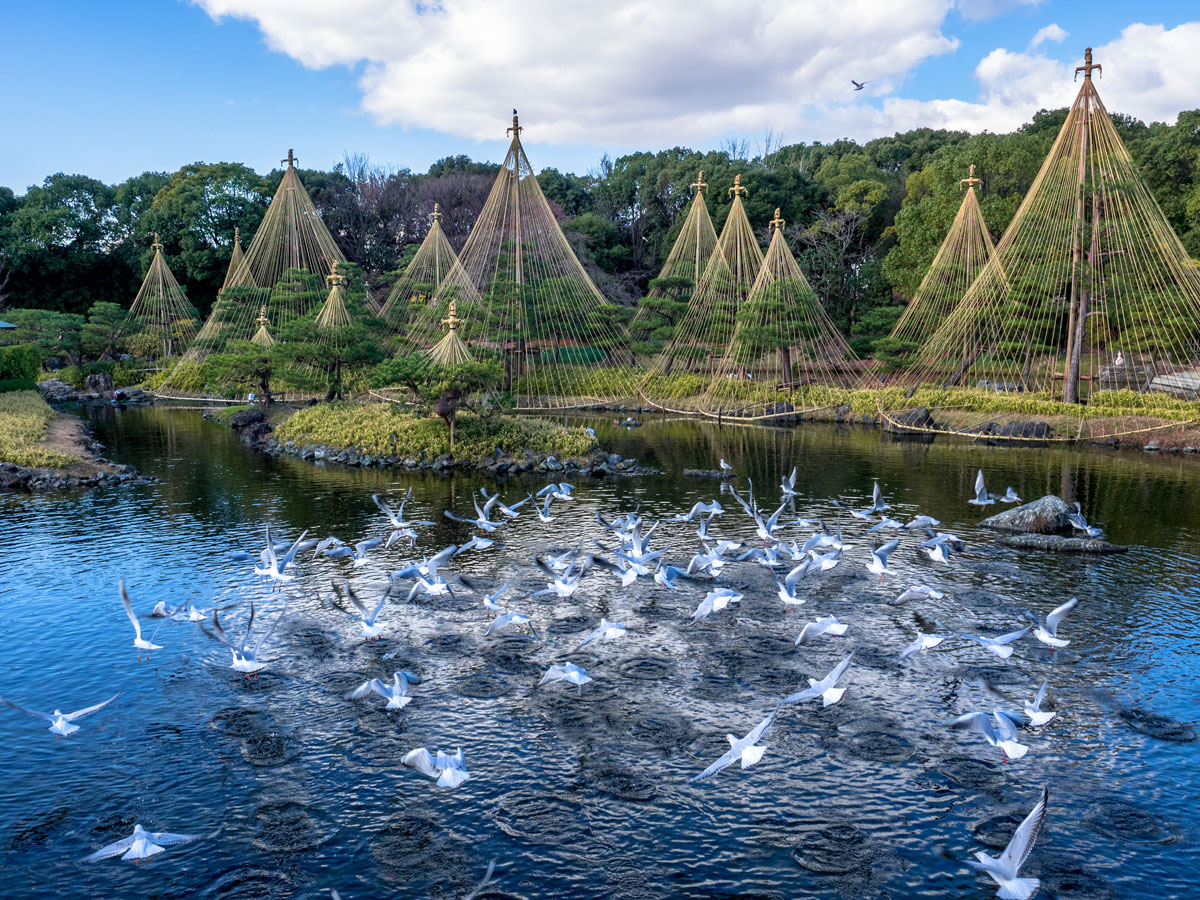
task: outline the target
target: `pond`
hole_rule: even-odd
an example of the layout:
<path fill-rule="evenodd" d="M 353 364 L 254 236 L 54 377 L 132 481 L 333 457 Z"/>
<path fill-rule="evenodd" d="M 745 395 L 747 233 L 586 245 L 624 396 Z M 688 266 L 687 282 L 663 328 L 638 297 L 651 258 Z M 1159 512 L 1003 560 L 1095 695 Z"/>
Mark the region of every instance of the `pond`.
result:
<path fill-rule="evenodd" d="M 470 592 L 387 604 L 381 641 L 363 641 L 357 621 L 326 602 L 335 582 L 377 599 L 391 570 L 471 536 L 472 528 L 443 518 L 445 508 L 470 516 L 472 496 L 497 484 L 477 473 L 447 476 L 324 467 L 252 453 L 196 410 L 159 407 L 90 413 L 110 456 L 159 479 L 148 485 L 61 496 L 0 495 L 0 629 L 5 645 L 0 697 L 33 709 L 77 709 L 124 692 L 64 741 L 16 710 L 0 712 L 0 742 L 8 749 L 0 792 L 0 848 L 10 892 L 85 897 L 329 897 L 465 897 L 496 858 L 497 878 L 480 897 L 565 898 L 992 897 L 995 889 L 960 862 L 979 849 L 995 850 L 1048 784 L 1048 823 L 1022 875 L 1042 878 L 1042 897 L 1098 897 L 1193 896 L 1200 869 L 1195 833 L 1200 779 L 1196 664 L 1200 641 L 1200 468 L 1187 459 L 1104 451 L 889 442 L 879 432 L 822 425 L 787 431 L 658 420 L 631 431 L 591 418 L 606 447 L 662 469 L 665 475 L 578 483 L 574 502 L 555 504 L 556 522 L 544 526 L 528 507 L 495 534 L 497 547 L 456 557 L 449 569 L 488 589 L 514 580 L 503 603 L 530 613 L 539 636 L 484 636 L 490 618 Z M 721 456 L 734 463 L 743 497 L 750 478 L 762 507 L 778 506 L 780 476 L 797 467 L 796 515 L 841 525 L 848 547 L 838 568 L 800 583 L 806 605 L 785 612 L 770 573 L 753 562 L 729 562 L 718 583 L 744 592 L 741 604 L 688 625 L 709 584 L 686 582 L 672 591 L 644 577 L 626 590 L 607 572 L 586 576 L 572 598 L 527 597 L 547 584 L 532 555 L 615 543 L 595 519 L 638 509 L 649 523 L 718 497 L 725 508 L 711 534 L 755 544 L 754 525 L 717 481 L 683 477 L 686 466 L 713 467 Z M 993 491 L 1067 496 L 1129 554 L 1085 559 L 1000 549 L 967 502 L 979 466 Z M 371 493 L 398 499 L 411 487 L 407 518 L 430 519 L 415 544 L 370 551 L 366 563 L 302 556 L 295 580 L 275 594 L 229 551 L 259 552 L 267 522 L 284 534 L 357 539 L 389 533 Z M 904 534 L 884 585 L 864 568 L 873 535 L 829 501 L 866 506 L 877 478 L 898 519 L 929 513 L 966 541 L 966 550 L 938 569 L 915 550 L 923 535 Z M 195 625 L 147 618 L 157 601 L 222 607 L 225 629 L 240 636 L 253 600 L 261 623 L 281 619 L 261 654 L 272 663 L 256 680 L 232 672 L 227 650 Z M 758 766 L 690 783 L 778 700 L 822 676 L 854 649 L 838 705 L 795 704 L 779 713 Z M 1029 754 L 1008 764 L 978 735 L 947 731 L 947 720 L 975 709 L 1020 708 L 1046 678 L 1055 721 L 1020 736 Z M 1017 629 L 1074 595 L 1082 600 L 1060 630 L 1072 643 L 1054 654 L 1028 636 L 1005 661 L 960 638 L 899 662 L 917 630 L 991 635 Z M 129 833 L 136 821 L 153 830 L 206 835 L 139 866 L 116 859 L 83 865 L 79 859 Z M 470 780 L 451 791 L 400 762 L 415 747 L 463 752 Z M 404 669 L 421 675 L 404 710 L 343 696 L 364 680 Z M 650 541 L 680 566 L 700 547 L 694 524 L 662 524 Z M 115 587 L 121 576 L 158 650 L 139 663 Z M 534 687 L 547 666 L 567 659 L 587 668 L 592 684 Z M 850 624 L 845 636 L 792 645 L 804 622 L 825 614 Z M 622 639 L 574 650 L 603 616 L 629 627 Z M 893 607 L 886 602 L 918 582 L 938 586 L 946 597 Z M 500 484 L 505 501 L 517 501 L 549 480 L 544 475 Z M 791 526 L 784 535 L 803 540 L 813 529 Z"/>

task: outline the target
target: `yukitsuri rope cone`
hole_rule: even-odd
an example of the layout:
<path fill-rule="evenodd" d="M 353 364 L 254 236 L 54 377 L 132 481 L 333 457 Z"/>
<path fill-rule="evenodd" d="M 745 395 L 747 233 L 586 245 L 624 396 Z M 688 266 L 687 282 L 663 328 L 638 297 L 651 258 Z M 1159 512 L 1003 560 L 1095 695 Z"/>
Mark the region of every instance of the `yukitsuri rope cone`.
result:
<path fill-rule="evenodd" d="M 260 312 L 255 322 L 258 327 L 254 334 L 251 338 L 251 342 L 265 349 L 269 348 L 275 344 L 275 340 L 269 330 L 270 321 L 267 317 L 267 312 L 265 304 L 260 307 Z"/>
<path fill-rule="evenodd" d="M 978 203 L 975 188 L 983 182 L 975 176 L 975 167 L 972 163 L 968 177 L 960 181 L 966 191 L 954 220 L 920 285 L 887 339 L 876 345 L 875 356 L 882 364 L 879 374 L 885 383 L 904 382 L 912 374 L 908 371 L 919 359 L 918 350 L 955 309 L 980 272 L 995 254 L 995 247 Z"/>
<path fill-rule="evenodd" d="M 707 186 L 700 171 L 696 182 L 690 185 L 694 192 L 694 197 L 677 238 L 657 278 L 651 281 L 647 295 L 640 303 L 630 326 L 631 348 L 636 360 L 651 363 L 671 339 L 687 308 L 687 299 L 692 296 L 717 246 L 717 237 L 704 197 Z"/>
<path fill-rule="evenodd" d="M 430 218 L 431 226 L 413 258 L 389 293 L 380 313 L 393 331 L 403 334 L 420 313 L 423 305 L 428 304 L 450 272 L 459 264 L 458 258 L 441 225 L 443 216 L 436 202 Z M 464 302 L 478 302 L 477 292 L 464 275 L 459 274 L 454 282 L 469 293 Z"/>
<path fill-rule="evenodd" d="M 539 186 L 519 138 L 522 129 L 515 114 L 509 130 L 512 141 L 494 185 L 459 256 L 460 266 L 450 268 L 431 303 L 422 307 L 408 333 L 412 346 L 429 349 L 443 337 L 442 322 L 447 316 L 450 300 L 456 301 L 459 334 L 477 359 L 490 356 L 501 361 L 504 390 L 513 396 L 519 408 L 568 408 L 635 398 L 634 379 L 628 363 L 628 336 L 623 324 L 629 309 L 609 302 L 589 278 L 570 247 Z"/>
<path fill-rule="evenodd" d="M 1200 275 L 1133 165 L 1096 90 L 1092 75 L 1097 69 L 1089 49 L 1075 75 L 1083 74 L 1083 83 L 1049 155 L 994 254 L 956 308 L 922 347 L 915 381 L 921 385 L 1004 393 L 1028 393 L 1078 411 L 1076 437 L 1098 437 L 1104 427 L 1093 422 L 1098 409 L 1121 406 L 1109 392 L 1165 390 L 1192 395 L 1200 388 L 1197 359 L 1200 348 Z M 943 392 L 952 406 L 953 390 Z"/>
<path fill-rule="evenodd" d="M 231 342 L 249 340 L 255 333 L 258 311 L 265 304 L 276 334 L 292 320 L 310 313 L 317 307 L 322 276 L 345 259 L 323 222 L 298 176 L 293 151 L 289 150 L 282 180 L 253 239 L 237 266 L 227 277 L 210 314 L 186 353 L 159 391 L 165 396 L 199 394 L 200 365 L 209 353 L 222 351 Z M 276 289 L 284 280 L 290 285 L 284 289 Z"/>
<path fill-rule="evenodd" d="M 738 174 L 729 192 L 733 200 L 716 247 L 679 323 L 670 340 L 650 366 L 639 387 L 643 398 L 662 409 L 686 411 L 694 408 L 715 375 L 717 366 L 724 356 L 734 332 L 738 310 L 745 301 L 762 265 L 763 255 L 745 212 L 741 197 L 748 193 Z"/>
<path fill-rule="evenodd" d="M 457 301 L 451 300 L 449 306 L 449 314 L 443 322 L 447 327 L 447 332 L 444 338 L 427 351 L 428 355 L 434 362 L 444 366 L 452 366 L 472 361 L 473 357 L 469 349 L 457 334 L 457 327 L 461 320 L 457 316 Z"/>
<path fill-rule="evenodd" d="M 152 260 L 122 329 L 123 334 L 127 336 L 139 333 L 149 333 L 155 335 L 155 348 L 159 359 L 165 360 L 182 353 L 196 336 L 198 315 L 165 262 L 159 237 L 156 233 L 152 244 L 153 254 Z"/>
<path fill-rule="evenodd" d="M 738 309 L 732 338 L 706 393 L 698 400 L 699 411 L 722 418 L 750 421 L 789 416 L 816 407 L 829 406 L 828 392 L 813 386 L 851 387 L 860 376 L 856 359 L 844 337 L 825 311 L 797 263 L 785 239 L 779 208 L 769 225 L 772 235 L 763 263 L 744 303 Z"/>
<path fill-rule="evenodd" d="M 244 256 L 240 241 L 240 228 L 235 226 L 233 244 L 230 259 L 222 286 L 221 291 L 230 285 L 232 279 L 240 266 Z"/>

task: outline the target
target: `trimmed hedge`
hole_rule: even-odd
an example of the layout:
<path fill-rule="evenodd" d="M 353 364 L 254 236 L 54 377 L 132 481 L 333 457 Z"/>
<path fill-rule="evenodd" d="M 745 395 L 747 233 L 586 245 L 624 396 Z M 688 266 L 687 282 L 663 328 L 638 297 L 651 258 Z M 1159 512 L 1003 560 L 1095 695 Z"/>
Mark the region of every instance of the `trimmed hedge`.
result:
<path fill-rule="evenodd" d="M 36 347 L 31 344 L 18 344 L 7 346 L 0 346 L 0 381 L 15 380 L 22 380 L 35 382 L 41 369 L 41 357 Z"/>

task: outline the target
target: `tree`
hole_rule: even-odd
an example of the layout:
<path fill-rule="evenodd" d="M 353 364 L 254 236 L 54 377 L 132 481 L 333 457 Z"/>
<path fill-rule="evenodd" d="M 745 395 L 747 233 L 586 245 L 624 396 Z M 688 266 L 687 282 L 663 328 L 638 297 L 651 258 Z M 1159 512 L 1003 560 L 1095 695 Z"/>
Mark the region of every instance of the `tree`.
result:
<path fill-rule="evenodd" d="M 88 313 L 88 321 L 82 328 L 81 339 L 82 347 L 85 354 L 95 359 L 115 359 L 122 350 L 123 343 L 121 339 L 128 319 L 128 311 L 119 304 L 105 301 L 101 301 L 92 305 Z"/>
<path fill-rule="evenodd" d="M 476 399 L 481 395 L 485 396 L 499 387 L 503 374 L 500 364 L 494 359 L 469 362 L 451 366 L 438 365 L 420 352 L 403 355 L 379 364 L 372 372 L 372 383 L 377 387 L 401 386 L 408 390 L 421 409 L 427 410 L 443 419 L 448 427 L 450 447 L 454 447 L 457 413 L 465 408 L 484 418 L 492 413 L 496 407 L 485 406 Z"/>
<path fill-rule="evenodd" d="M 83 315 L 36 309 L 13 309 L 5 312 L 5 319 L 18 327 L 10 331 L 0 332 L 0 339 L 7 343 L 30 343 L 37 347 L 43 359 L 65 359 L 69 365 L 79 365 L 83 362 L 82 332 L 85 322 Z"/>
<path fill-rule="evenodd" d="M 204 362 L 205 375 L 209 383 L 224 385 L 237 385 L 254 391 L 263 405 L 268 407 L 273 401 L 271 386 L 272 380 L 281 359 L 275 348 L 264 348 L 250 341 L 236 341 L 229 344 L 222 352 L 211 354 Z"/>

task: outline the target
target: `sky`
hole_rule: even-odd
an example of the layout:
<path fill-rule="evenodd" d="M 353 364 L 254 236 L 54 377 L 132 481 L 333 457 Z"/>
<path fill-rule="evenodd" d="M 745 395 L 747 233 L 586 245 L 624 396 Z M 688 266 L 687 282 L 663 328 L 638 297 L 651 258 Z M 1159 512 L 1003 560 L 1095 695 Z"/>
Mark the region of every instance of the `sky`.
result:
<path fill-rule="evenodd" d="M 1182 0 L 604 0 L 133 0 L 47 0 L 0 4 L 0 181 L 20 194 L 54 172 L 81 173 L 113 183 L 148 170 L 169 172 L 194 161 L 238 161 L 266 173 L 294 147 L 302 167 L 328 169 L 351 153 L 378 165 L 422 171 L 439 158 L 459 154 L 497 162 L 505 152 L 512 107 L 520 109 L 523 141 L 534 166 L 582 173 L 595 169 L 602 155 L 685 146 L 707 151 L 730 139 L 747 139 L 754 154 L 774 135 L 787 143 L 871 138 L 923 126 L 1009 132 L 1041 109 L 1068 106 L 1075 92 L 1071 77 L 1088 44 L 1104 69 L 1097 86 L 1109 109 L 1149 121 L 1173 121 L 1179 111 L 1200 106 L 1200 5 Z"/>

